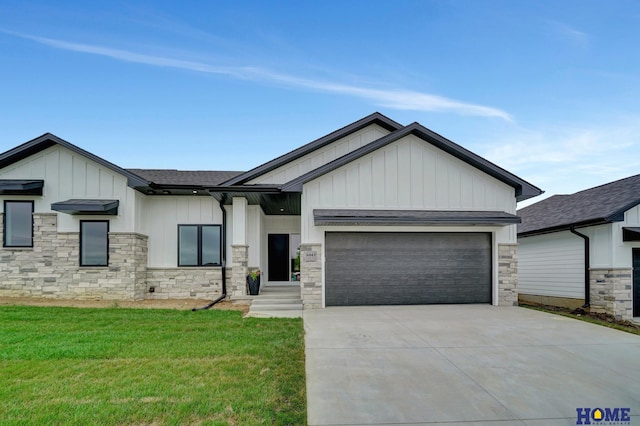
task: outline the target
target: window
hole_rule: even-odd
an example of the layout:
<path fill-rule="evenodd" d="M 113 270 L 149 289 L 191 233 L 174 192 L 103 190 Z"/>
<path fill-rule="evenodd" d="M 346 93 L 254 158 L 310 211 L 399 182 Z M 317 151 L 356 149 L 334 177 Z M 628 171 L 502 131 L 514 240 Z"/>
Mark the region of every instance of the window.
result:
<path fill-rule="evenodd" d="M 80 266 L 108 266 L 108 243 L 109 221 L 80 221 Z"/>
<path fill-rule="evenodd" d="M 178 225 L 178 266 L 217 266 L 221 264 L 221 225 Z"/>
<path fill-rule="evenodd" d="M 33 215 L 34 205 L 33 201 L 4 201 L 4 216 L 3 243 L 4 247 L 33 247 Z"/>

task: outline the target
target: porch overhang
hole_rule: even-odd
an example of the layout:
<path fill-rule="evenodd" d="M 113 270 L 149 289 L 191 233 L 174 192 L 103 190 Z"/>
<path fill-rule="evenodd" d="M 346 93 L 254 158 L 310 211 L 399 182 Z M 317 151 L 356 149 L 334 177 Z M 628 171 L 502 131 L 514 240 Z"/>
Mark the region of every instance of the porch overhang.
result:
<path fill-rule="evenodd" d="M 43 193 L 44 180 L 28 180 L 6 179 L 0 179 L 0 195 L 36 195 L 41 196 Z"/>
<path fill-rule="evenodd" d="M 68 200 L 51 204 L 51 209 L 57 211 L 73 215 L 117 215 L 118 213 L 119 200 L 80 199 L 71 199 Z"/>
<path fill-rule="evenodd" d="M 249 205 L 260 205 L 263 211 L 267 215 L 301 215 L 301 194 L 293 192 L 281 193 L 279 186 L 263 185 L 250 186 L 246 185 L 244 186 L 233 186 L 208 189 L 210 193 L 217 201 L 223 201 L 225 205 L 231 205 L 233 197 L 242 197 L 246 198 Z"/>
<path fill-rule="evenodd" d="M 400 226 L 404 225 L 413 226 L 435 226 L 474 225 L 505 226 L 520 223 L 520 217 L 505 212 L 495 211 L 445 211 L 423 210 L 355 210 L 333 209 L 314 209 L 314 222 L 316 226 L 346 226 L 389 225 Z"/>

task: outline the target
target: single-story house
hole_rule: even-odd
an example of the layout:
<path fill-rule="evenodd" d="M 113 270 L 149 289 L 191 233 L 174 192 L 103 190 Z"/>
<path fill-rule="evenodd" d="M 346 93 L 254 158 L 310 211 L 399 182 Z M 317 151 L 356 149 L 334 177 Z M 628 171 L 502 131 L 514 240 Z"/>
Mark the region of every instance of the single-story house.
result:
<path fill-rule="evenodd" d="M 640 174 L 568 195 L 556 195 L 517 211 L 522 220 L 518 227 L 519 257 L 519 286 L 520 300 L 576 308 L 581 306 L 588 307 L 593 311 L 608 313 L 620 319 L 629 319 L 640 316 Z"/>
<path fill-rule="evenodd" d="M 462 303 L 488 303 L 505 306 L 517 304 L 517 202 L 539 195 L 542 190 L 417 123 L 404 126 L 377 112 L 246 172 L 124 169 L 48 133 L 0 154 L 0 182 L 2 246 L 0 253 L 0 296 L 124 299 L 171 298 L 215 298 L 225 293 L 231 298 L 244 296 L 248 271 L 260 269 L 263 284 L 285 283 L 300 285 L 304 309 L 340 305 Z"/>

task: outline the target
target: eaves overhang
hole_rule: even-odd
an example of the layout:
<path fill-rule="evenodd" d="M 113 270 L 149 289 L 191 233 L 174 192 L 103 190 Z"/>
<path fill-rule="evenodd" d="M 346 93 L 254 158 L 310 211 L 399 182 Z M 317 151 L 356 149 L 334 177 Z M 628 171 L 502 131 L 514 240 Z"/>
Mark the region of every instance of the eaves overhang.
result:
<path fill-rule="evenodd" d="M 417 123 L 405 127 L 317 168 L 294 179 L 282 186 L 282 192 L 301 192 L 304 184 L 383 147 L 409 135 L 414 135 L 489 175 L 514 188 L 517 201 L 522 201 L 543 194 L 542 190 L 496 165 Z"/>
<path fill-rule="evenodd" d="M 38 137 L 3 153 L 0 156 L 0 169 L 8 166 L 57 144 L 65 148 L 115 172 L 127 178 L 128 186 L 133 188 L 146 186 L 149 182 L 139 176 L 124 169 L 112 163 L 78 147 L 50 133 L 46 133 Z"/>
<path fill-rule="evenodd" d="M 379 125 L 392 133 L 404 126 L 387 117 L 377 112 L 372 114 L 305 145 L 248 171 L 223 182 L 223 185 L 235 185 L 247 182 L 312 152 L 336 141 L 342 138 L 373 124 Z"/>

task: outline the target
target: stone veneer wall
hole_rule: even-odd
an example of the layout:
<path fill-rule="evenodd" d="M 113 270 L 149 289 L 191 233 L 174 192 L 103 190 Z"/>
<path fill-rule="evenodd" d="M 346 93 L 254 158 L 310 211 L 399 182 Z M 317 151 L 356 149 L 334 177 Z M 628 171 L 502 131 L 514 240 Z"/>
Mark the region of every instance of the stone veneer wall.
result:
<path fill-rule="evenodd" d="M 248 253 L 249 247 L 246 245 L 232 245 L 232 257 L 231 280 L 228 287 L 228 293 L 231 298 L 236 297 L 241 297 L 246 295 L 246 278 L 249 270 L 248 265 Z"/>
<path fill-rule="evenodd" d="M 192 267 L 188 268 L 182 267 L 180 268 L 148 268 L 146 278 L 146 299 L 186 299 L 190 298 L 205 299 L 212 299 L 216 298 L 222 294 L 222 267 L 210 267 L 200 268 Z M 150 287 L 154 287 L 154 293 L 149 292 Z"/>
<path fill-rule="evenodd" d="M 190 298 L 213 299 L 221 294 L 221 268 L 147 268 L 147 237 L 141 234 L 109 232 L 109 267 L 79 267 L 79 233 L 57 233 L 57 213 L 34 213 L 34 223 L 33 248 L 0 248 L 0 296 L 19 297 L 36 297 L 82 299 L 133 300 L 150 299 Z M 4 216 L 0 213 L 0 240 L 2 237 Z M 155 286 L 155 293 L 149 293 L 149 286 Z"/>
<path fill-rule="evenodd" d="M 498 244 L 498 306 L 518 306 L 518 292 L 517 288 L 518 280 L 517 255 L 517 244 Z"/>
<path fill-rule="evenodd" d="M 300 274 L 301 296 L 304 309 L 309 309 L 322 308 L 322 244 L 302 244 L 300 247 Z"/>
<path fill-rule="evenodd" d="M 133 300 L 143 298 L 145 290 L 147 255 L 147 237 L 136 233 L 109 233 L 109 266 L 101 267 L 79 267 L 79 233 L 57 233 L 57 213 L 34 213 L 34 221 L 33 248 L 3 248 L 0 252 L 0 296 L 15 296 L 87 299 Z"/>
<path fill-rule="evenodd" d="M 626 268 L 619 269 L 590 269 L 590 306 L 592 312 L 599 312 L 613 315 L 616 319 L 629 320 L 633 319 L 632 289 L 632 269 Z"/>

